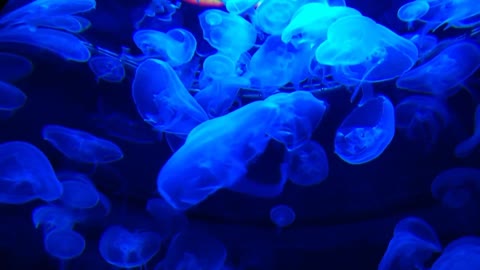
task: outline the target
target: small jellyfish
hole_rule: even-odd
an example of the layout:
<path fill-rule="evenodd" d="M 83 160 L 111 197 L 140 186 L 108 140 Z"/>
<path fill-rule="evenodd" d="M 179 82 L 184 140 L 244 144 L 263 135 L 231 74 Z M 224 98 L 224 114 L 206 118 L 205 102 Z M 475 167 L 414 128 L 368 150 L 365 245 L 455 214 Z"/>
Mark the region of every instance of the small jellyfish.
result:
<path fill-rule="evenodd" d="M 146 264 L 160 249 L 162 242 L 162 238 L 158 233 L 145 231 L 131 232 L 121 226 L 110 226 L 105 230 L 100 239 L 99 244 L 99 250 L 103 259 L 110 264 L 116 267 L 123 268 L 129 268 L 140 267 Z"/>
<path fill-rule="evenodd" d="M 35 228 L 42 227 L 44 232 L 47 233 L 53 230 L 71 230 L 74 226 L 77 221 L 77 216 L 70 210 L 60 206 L 54 205 L 44 205 L 35 208 L 32 213 L 32 220 Z"/>
<path fill-rule="evenodd" d="M 476 109 L 475 109 L 473 134 L 468 138 L 457 145 L 454 152 L 456 157 L 459 158 L 464 158 L 470 155 L 476 148 L 477 150 L 480 143 L 480 105 L 477 105 Z"/>
<path fill-rule="evenodd" d="M 114 162 L 123 158 L 123 152 L 117 145 L 110 141 L 99 138 L 87 132 L 79 130 L 73 129 L 58 125 L 47 125 L 43 127 L 42 133 L 43 139 L 49 142 L 59 151 L 68 158 L 83 163 L 98 164 Z"/>
<path fill-rule="evenodd" d="M 322 146 L 316 142 L 310 140 L 302 146 L 290 152 L 287 152 L 288 168 L 288 176 L 290 181 L 298 185 L 305 186 L 309 186 L 321 183 L 327 178 L 329 171 L 328 158 Z"/>
<path fill-rule="evenodd" d="M 63 193 L 60 199 L 64 205 L 71 208 L 82 209 L 91 208 L 97 205 L 99 201 L 99 194 L 97 190 L 93 184 L 86 176 L 80 175 L 81 176 L 76 176 L 72 179 L 66 178 L 62 179 Z"/>
<path fill-rule="evenodd" d="M 151 0 L 150 4 L 147 7 L 144 11 L 143 17 L 135 24 L 136 28 L 140 28 L 141 25 L 147 17 L 153 18 L 157 19 L 161 21 L 168 22 L 172 21 L 172 17 L 181 6 L 181 0 Z"/>
<path fill-rule="evenodd" d="M 403 5 L 398 9 L 397 16 L 400 20 L 408 23 L 408 29 L 411 29 L 413 22 L 419 19 L 423 16 L 429 11 L 430 7 L 428 1 L 420 0 L 414 0 L 416 1 L 406 3 Z"/>
<path fill-rule="evenodd" d="M 472 168 L 463 168 L 454 168 L 443 171 L 435 177 L 431 185 L 431 191 L 434 198 L 441 201 L 443 205 L 449 208 L 461 208 L 468 204 L 476 195 L 480 189 L 480 169 Z"/>
<path fill-rule="evenodd" d="M 67 260 L 72 259 L 81 255 L 84 250 L 86 245 L 84 237 L 80 234 L 72 230 L 56 229 L 49 232 L 45 235 L 44 242 L 44 247 L 48 254 L 59 259 L 63 260 Z"/>
<path fill-rule="evenodd" d="M 233 76 L 236 74 L 236 64 L 234 60 L 227 56 L 218 53 L 209 56 L 204 60 L 203 65 L 203 71 L 205 75 L 215 80 L 219 80 Z"/>
<path fill-rule="evenodd" d="M 113 83 L 121 82 L 125 77 L 125 69 L 123 63 L 117 58 L 109 56 L 92 56 L 88 62 L 89 67 L 96 77 L 97 82 L 100 80 L 102 80 Z"/>
<path fill-rule="evenodd" d="M 275 205 L 270 211 L 270 218 L 271 220 L 277 227 L 282 228 L 290 226 L 295 221 L 296 217 L 294 210 L 290 207 L 286 205 Z"/>
<path fill-rule="evenodd" d="M 19 89 L 13 85 L 9 83 L 4 82 L 0 81 L 0 95 L 2 98 L 0 101 L 0 111 L 13 111 L 23 107 L 27 99 L 27 96 Z"/>
<path fill-rule="evenodd" d="M 0 144 L 0 203 L 15 204 L 23 204 L 38 198 L 47 201 L 53 201 L 59 198 L 63 194 L 63 189 L 55 174 L 52 166 L 45 154 L 32 144 L 20 141 L 13 141 Z"/>
<path fill-rule="evenodd" d="M 33 66 L 32 62 L 28 59 L 22 56 L 12 53 L 0 52 L 0 81 L 9 82 L 14 82 L 19 80 L 29 75 L 33 70 Z"/>
<path fill-rule="evenodd" d="M 335 138 L 335 153 L 344 161 L 351 164 L 361 164 L 369 162 L 375 159 L 383 153 L 393 139 L 395 131 L 395 121 L 394 108 L 389 99 L 383 96 L 369 99 L 365 104 L 354 109 L 344 120 L 337 130 Z"/>
<path fill-rule="evenodd" d="M 223 1 L 228 12 L 232 14 L 239 14 L 243 13 L 253 7 L 260 1 L 258 0 L 223 0 Z"/>

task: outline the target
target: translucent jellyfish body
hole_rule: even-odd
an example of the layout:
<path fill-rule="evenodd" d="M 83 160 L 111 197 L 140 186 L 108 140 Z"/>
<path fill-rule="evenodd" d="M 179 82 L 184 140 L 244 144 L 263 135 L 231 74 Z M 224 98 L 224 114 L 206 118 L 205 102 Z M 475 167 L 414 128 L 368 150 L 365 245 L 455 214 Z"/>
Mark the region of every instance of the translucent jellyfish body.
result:
<path fill-rule="evenodd" d="M 35 228 L 42 227 L 44 232 L 47 233 L 53 230 L 71 230 L 75 224 L 78 220 L 74 213 L 68 209 L 60 206 L 54 205 L 45 205 L 37 207 L 33 210 L 32 215 L 32 220 Z"/>
<path fill-rule="evenodd" d="M 236 60 L 243 53 L 252 48 L 255 43 L 257 34 L 252 24 L 243 18 L 237 15 L 231 14 L 215 9 L 209 9 L 199 14 L 200 27 L 201 26 L 203 33 L 203 37 L 212 47 Z"/>
<path fill-rule="evenodd" d="M 90 58 L 88 62 L 90 68 L 95 75 L 97 81 L 102 80 L 113 83 L 120 82 L 124 79 L 125 75 L 125 69 L 123 63 L 117 58 L 109 56 L 95 56 Z"/>
<path fill-rule="evenodd" d="M 79 162 L 95 164 L 108 163 L 117 161 L 123 158 L 123 152 L 117 145 L 110 141 L 99 138 L 87 132 L 79 130 L 73 129 L 58 125 L 45 125 L 42 131 L 42 135 L 45 140 L 49 142 L 59 151 L 68 158 Z"/>
<path fill-rule="evenodd" d="M 36 27 L 44 27 L 62 30 L 74 33 L 78 33 L 82 32 L 86 30 L 91 26 L 91 22 L 89 20 L 79 16 L 71 15 L 61 15 L 57 16 L 47 16 L 30 19 L 28 22 L 28 25 L 33 28 Z"/>
<path fill-rule="evenodd" d="M 473 0 L 463 0 L 459 1 L 455 0 L 442 0 L 436 1 L 430 0 L 429 3 L 430 7 L 427 13 L 420 18 L 420 21 L 427 23 L 427 29 L 437 30 L 441 26 L 447 24 L 447 28 L 451 26 L 466 27 L 477 25 L 480 21 L 478 15 L 480 15 L 480 2 Z"/>
<path fill-rule="evenodd" d="M 281 35 L 283 31 L 287 26 L 295 13 L 307 0 L 266 0 L 261 3 L 257 8 L 254 15 L 253 19 L 253 23 L 264 32 L 268 34 L 275 35 Z"/>
<path fill-rule="evenodd" d="M 0 81 L 0 95 L 2 98 L 0 101 L 0 111 L 11 111 L 16 110 L 22 107 L 25 103 L 27 99 L 27 96 L 19 89 L 13 85 L 10 84 L 5 82 Z"/>
<path fill-rule="evenodd" d="M 0 203 L 15 204 L 21 204 L 26 203 L 35 199 L 41 199 L 45 201 L 52 201 L 57 199 L 62 195 L 63 191 L 62 187 L 56 176 L 48 159 L 39 149 L 30 143 L 18 141 L 13 141 L 0 144 Z"/>
<path fill-rule="evenodd" d="M 396 82 L 397 87 L 410 91 L 436 95 L 443 97 L 447 97 L 452 95 L 459 91 L 455 87 L 471 76 L 477 70 L 480 65 L 480 48 L 478 44 L 466 41 L 462 41 L 453 44 L 442 51 L 432 59 L 413 69 L 403 74 Z"/>
<path fill-rule="evenodd" d="M 100 239 L 99 244 L 99 250 L 103 259 L 113 266 L 121 268 L 131 268 L 143 266 L 159 251 L 162 239 L 156 232 L 131 232 L 123 227 L 121 226 L 110 226 L 105 230 Z"/>
<path fill-rule="evenodd" d="M 416 1 L 406 3 L 399 8 L 397 13 L 397 17 L 402 21 L 409 23 L 409 28 L 411 28 L 413 22 L 419 19 L 423 16 L 429 11 L 430 7 L 428 1 L 420 0 L 414 0 Z"/>
<path fill-rule="evenodd" d="M 186 89 L 171 66 L 162 60 L 150 59 L 145 61 L 138 66 L 132 86 L 132 94 L 134 102 L 141 117 L 149 124 L 159 131 L 176 134 L 185 135 L 189 133 L 194 127 L 208 119 L 207 114 Z"/>
<path fill-rule="evenodd" d="M 74 258 L 80 256 L 83 252 L 86 245 L 84 237 L 80 234 L 72 230 L 60 229 L 56 229 L 49 232 L 45 235 L 44 242 L 44 246 L 47 253 L 54 257 L 62 260 L 66 260 Z"/>
<path fill-rule="evenodd" d="M 334 143 L 335 149 L 335 153 L 344 161 L 351 164 L 362 164 L 373 160 L 380 156 L 388 146 L 392 140 L 395 132 L 395 121 L 394 108 L 389 99 L 383 96 L 379 96 L 371 99 L 361 106 L 354 109 L 344 120 L 337 130 Z"/>
<path fill-rule="evenodd" d="M 454 168 L 443 171 L 436 176 L 431 185 L 431 191 L 434 198 L 442 202 L 443 205 L 450 208 L 460 208 L 466 205 L 477 196 L 480 189 L 480 169 L 472 168 L 464 168 L 460 167 L 458 168 Z"/>
<path fill-rule="evenodd" d="M 197 41 L 191 32 L 185 29 L 179 28 L 174 28 L 165 33 L 154 30 L 140 30 L 136 32 L 133 37 L 135 43 L 140 50 L 146 55 L 150 57 L 158 57 L 167 62 L 174 67 L 187 63 L 193 58 L 197 45 Z"/>
<path fill-rule="evenodd" d="M 234 14 L 240 14 L 248 10 L 258 3 L 258 0 L 224 0 L 225 6 L 225 7 L 229 13 Z"/>
<path fill-rule="evenodd" d="M 79 174 L 75 175 L 75 174 L 70 176 L 58 177 L 62 180 L 63 192 L 61 199 L 62 203 L 66 206 L 72 208 L 82 209 L 91 208 L 95 206 L 99 203 L 100 196 L 97 190 L 91 181 L 84 175 Z"/>
<path fill-rule="evenodd" d="M 293 151 L 287 152 L 288 168 L 288 178 L 292 183 L 303 186 L 309 186 L 321 183 L 327 178 L 329 171 L 328 159 L 324 149 L 321 145 L 314 141 L 309 141 Z"/>
<path fill-rule="evenodd" d="M 457 145 L 454 152 L 456 157 L 461 158 L 463 158 L 469 156 L 476 149 L 477 149 L 480 144 L 480 105 L 477 105 L 474 116 L 474 123 L 473 134 L 469 137 Z"/>
<path fill-rule="evenodd" d="M 277 205 L 271 209 L 270 212 L 270 218 L 271 220 L 277 227 L 282 228 L 289 226 L 295 221 L 296 217 L 294 210 L 290 207 L 286 205 Z"/>
<path fill-rule="evenodd" d="M 12 53 L 0 52 L 0 81 L 9 82 L 14 82 L 23 78 L 30 74 L 33 70 L 33 66 L 32 62 L 28 59 L 22 56 L 18 55 Z"/>
<path fill-rule="evenodd" d="M 475 236 L 466 236 L 458 239 L 449 243 L 440 257 L 435 261 L 430 269 L 433 270 L 455 270 L 472 269 L 476 269 L 480 267 L 480 262 L 479 258 L 480 252 L 480 238 Z"/>

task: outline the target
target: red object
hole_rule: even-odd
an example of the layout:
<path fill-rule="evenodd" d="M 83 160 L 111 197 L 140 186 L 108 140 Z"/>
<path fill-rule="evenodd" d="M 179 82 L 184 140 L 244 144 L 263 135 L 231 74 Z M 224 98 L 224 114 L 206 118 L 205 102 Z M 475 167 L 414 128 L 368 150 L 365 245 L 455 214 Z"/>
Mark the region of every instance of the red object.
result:
<path fill-rule="evenodd" d="M 223 1 L 219 0 L 183 0 L 183 2 L 185 2 L 196 5 L 208 7 L 215 7 L 224 6 L 224 5 Z"/>

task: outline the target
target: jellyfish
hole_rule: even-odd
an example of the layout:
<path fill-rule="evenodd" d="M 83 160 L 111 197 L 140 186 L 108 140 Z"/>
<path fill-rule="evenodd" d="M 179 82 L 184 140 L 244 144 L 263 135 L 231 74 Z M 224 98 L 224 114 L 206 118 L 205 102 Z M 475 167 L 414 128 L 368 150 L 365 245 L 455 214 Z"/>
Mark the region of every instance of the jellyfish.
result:
<path fill-rule="evenodd" d="M 157 19 L 161 21 L 168 22 L 172 21 L 172 17 L 181 6 L 181 1 L 177 0 L 151 0 L 150 4 L 147 7 L 144 11 L 143 17 L 135 23 L 136 28 L 140 28 L 140 27 L 144 20 L 148 17 Z"/>
<path fill-rule="evenodd" d="M 162 237 L 158 234 L 154 232 L 145 231 L 131 232 L 122 226 L 116 225 L 107 228 L 102 235 L 99 242 L 99 250 L 101 255 L 104 260 L 115 267 L 124 268 L 131 268 L 143 266 L 159 251 L 162 241 Z"/>
<path fill-rule="evenodd" d="M 468 21 L 470 18 L 474 22 L 478 23 L 479 21 L 478 15 L 480 14 L 480 2 L 473 0 L 465 0 L 459 1 L 453 0 L 435 1 L 429 0 L 428 2 L 430 6 L 427 13 L 422 16 L 419 21 L 427 23 L 426 30 L 432 30 L 432 32 L 436 31 L 440 26 L 447 24 L 446 29 L 457 24 L 462 25 L 462 21 Z"/>
<path fill-rule="evenodd" d="M 0 144 L 0 203 L 15 204 L 21 204 L 26 203 L 35 199 L 40 199 L 46 201 L 53 201 L 57 199 L 62 195 L 63 189 L 55 174 L 51 164 L 45 154 L 32 144 L 20 141 L 12 141 Z"/>
<path fill-rule="evenodd" d="M 361 16 L 360 12 L 353 8 L 342 6 L 329 6 L 325 3 L 313 3 L 308 3 L 302 6 L 297 10 L 288 24 L 283 30 L 281 34 L 281 40 L 285 43 L 292 43 L 296 48 L 303 44 L 312 45 L 318 44 L 326 40 L 329 27 L 337 20 L 343 17 L 353 16 L 356 15 Z"/>
<path fill-rule="evenodd" d="M 159 131 L 183 135 L 188 134 L 194 127 L 208 119 L 207 115 L 203 109 L 185 88 L 175 72 L 169 64 L 160 60 L 154 59 L 148 59 L 138 66 L 132 86 L 132 96 L 138 112 L 145 121 Z"/>
<path fill-rule="evenodd" d="M 226 78 L 231 77 L 236 75 L 236 64 L 234 60 L 227 56 L 218 53 L 209 56 L 204 60 L 203 65 L 203 71 L 205 75 L 215 80 L 220 80 Z"/>
<path fill-rule="evenodd" d="M 410 140 L 418 142 L 428 150 L 438 142 L 440 136 L 450 122 L 450 116 L 445 104 L 440 99 L 430 96 L 413 95 L 415 96 L 410 96 L 401 101 L 395 108 L 395 121 L 396 129 L 404 135 Z"/>
<path fill-rule="evenodd" d="M 389 243 L 386 251 L 378 267 L 378 270 L 403 269 L 426 269 L 424 264 L 430 259 L 433 254 L 441 252 L 442 247 L 435 232 L 431 226 L 420 218 L 409 217 L 400 221 L 395 228 L 393 237 Z"/>
<path fill-rule="evenodd" d="M 389 99 L 383 96 L 379 96 L 369 100 L 364 104 L 354 109 L 342 122 L 336 133 L 334 145 L 336 154 L 344 161 L 351 164 L 361 164 L 369 162 L 380 156 L 385 150 L 393 139 L 395 131 L 395 121 L 394 108 Z"/>
<path fill-rule="evenodd" d="M 480 169 L 463 167 L 459 167 L 446 170 L 443 171 L 436 176 L 431 185 L 432 196 L 436 199 L 441 201 L 443 205 L 449 208 L 460 208 L 465 206 L 473 199 L 475 195 L 480 189 Z"/>
<path fill-rule="evenodd" d="M 42 133 L 43 139 L 49 142 L 55 148 L 68 158 L 78 162 L 94 164 L 100 164 L 114 162 L 123 158 L 123 152 L 117 145 L 110 141 L 99 138 L 87 132 L 62 126 L 58 125 L 47 125 L 43 127 Z"/>
<path fill-rule="evenodd" d="M 448 97 L 453 95 L 459 91 L 456 87 L 472 75 L 477 70 L 480 65 L 480 48 L 477 44 L 467 41 L 461 41 L 451 45 L 442 51 L 432 59 L 413 69 L 408 71 L 400 76 L 396 83 L 397 88 L 405 89 L 409 91 L 435 95 L 442 97 Z"/>
<path fill-rule="evenodd" d="M 453 241 L 447 245 L 444 251 L 439 258 L 435 261 L 430 269 L 433 270 L 457 270 L 472 269 L 476 269 L 480 268 L 480 262 L 479 258 L 480 252 L 480 238 L 475 236 L 465 236 Z"/>
<path fill-rule="evenodd" d="M 0 81 L 0 96 L 2 96 L 2 98 L 0 102 L 0 111 L 13 111 L 23 107 L 27 99 L 27 96 L 19 89 L 13 85 L 9 83 Z"/>
<path fill-rule="evenodd" d="M 408 34 L 402 36 L 413 42 L 417 47 L 418 51 L 419 59 L 422 59 L 430 54 L 436 47 L 438 43 L 438 40 L 436 36 L 428 34 L 422 34 L 424 35 L 416 34 Z"/>
<path fill-rule="evenodd" d="M 90 58 L 88 62 L 91 71 L 95 74 L 97 83 L 100 79 L 113 83 L 121 82 L 125 77 L 125 69 L 123 63 L 117 58 L 109 56 L 95 56 Z"/>
<path fill-rule="evenodd" d="M 0 81 L 7 82 L 14 82 L 19 80 L 29 75 L 33 70 L 33 66 L 32 62 L 28 59 L 22 56 L 16 54 L 4 52 L 0 52 Z"/>
<path fill-rule="evenodd" d="M 67 260 L 72 259 L 79 256 L 83 253 L 86 244 L 83 236 L 77 232 L 70 230 L 60 229 L 56 229 L 49 232 L 45 235 L 44 242 L 45 249 L 48 254 L 59 259 L 63 260 Z"/>
<path fill-rule="evenodd" d="M 476 109 L 475 110 L 474 121 L 473 126 L 474 124 L 473 134 L 465 140 L 459 143 L 455 148 L 455 156 L 458 158 L 464 158 L 468 156 L 476 149 L 477 149 L 480 144 L 480 105 L 477 105 Z"/>
<path fill-rule="evenodd" d="M 228 12 L 232 14 L 241 14 L 255 6 L 258 2 L 258 0 L 224 0 L 225 6 Z"/>
<path fill-rule="evenodd" d="M 32 28 L 40 27 L 44 27 L 62 30 L 74 33 L 80 33 L 86 30 L 91 26 L 91 22 L 87 19 L 79 16 L 71 15 L 60 15 L 58 16 L 44 16 L 32 19 L 28 21 L 28 25 Z"/>
<path fill-rule="evenodd" d="M 295 13 L 307 0 L 268 0 L 262 2 L 257 8 L 254 15 L 253 19 L 253 23 L 264 32 L 268 34 L 275 35 L 281 35 L 283 31 L 287 26 Z"/>
<path fill-rule="evenodd" d="M 35 229 L 36 228 L 42 227 L 45 233 L 55 230 L 61 230 L 59 231 L 68 230 L 72 230 L 74 226 L 77 221 L 77 216 L 75 216 L 73 212 L 66 208 L 56 205 L 42 205 L 34 209 L 32 213 L 32 218 Z"/>
<path fill-rule="evenodd" d="M 297 185 L 304 186 L 309 186 L 318 184 L 324 181 L 328 176 L 329 170 L 328 159 L 325 151 L 321 145 L 314 141 L 310 140 L 295 150 L 287 153 L 288 167 L 288 177 L 291 182 Z"/>
<path fill-rule="evenodd" d="M 236 61 L 242 53 L 246 52 L 254 46 L 257 34 L 253 25 L 243 18 L 237 15 L 228 13 L 215 9 L 209 9 L 198 15 L 203 34 L 203 37 L 211 46 L 219 51 L 219 52 L 229 56 Z"/>
<path fill-rule="evenodd" d="M 408 29 L 411 29 L 413 22 L 419 19 L 423 16 L 429 11 L 430 7 L 428 1 L 420 0 L 414 0 L 416 1 L 406 3 L 399 8 L 397 14 L 397 16 L 400 20 L 408 23 Z"/>
<path fill-rule="evenodd" d="M 170 244 L 165 258 L 162 262 L 163 269 L 198 269 L 221 270 L 225 262 L 227 253 L 224 245 L 220 241 L 205 233 L 189 229 L 179 233 L 173 238 Z"/>
<path fill-rule="evenodd" d="M 270 218 L 271 220 L 277 227 L 282 228 L 290 226 L 295 221 L 296 217 L 296 215 L 293 209 L 287 205 L 277 205 L 273 207 L 272 207 L 270 211 Z"/>
<path fill-rule="evenodd" d="M 90 58 L 91 54 L 90 51 L 85 43 L 73 34 L 57 30 L 45 28 L 39 28 L 32 32 L 26 27 L 20 26 L 6 30 L 2 30 L 0 33 L 0 42 L 22 43 L 48 50 L 68 60 L 79 62 L 87 62 Z M 35 1 L 36 3 L 41 1 Z"/>
<path fill-rule="evenodd" d="M 197 45 L 196 39 L 190 31 L 180 28 L 174 28 L 165 33 L 154 30 L 140 30 L 135 33 L 133 37 L 135 43 L 140 50 L 146 55 L 150 57 L 159 57 L 170 64 L 171 66 L 176 67 L 191 61 L 195 52 Z"/>
<path fill-rule="evenodd" d="M 178 211 L 170 206 L 166 201 L 160 198 L 156 198 L 148 200 L 146 207 L 147 212 L 155 219 L 157 225 L 156 227 L 159 232 L 164 236 L 169 236 L 179 232 L 183 230 L 186 226 L 188 221 L 186 216 L 182 212 Z"/>
<path fill-rule="evenodd" d="M 91 208 L 95 206 L 99 203 L 100 196 L 92 182 L 85 176 L 81 175 L 75 177 L 72 179 L 67 178 L 62 180 L 63 192 L 61 199 L 62 203 L 66 206 L 72 208 L 82 209 Z"/>

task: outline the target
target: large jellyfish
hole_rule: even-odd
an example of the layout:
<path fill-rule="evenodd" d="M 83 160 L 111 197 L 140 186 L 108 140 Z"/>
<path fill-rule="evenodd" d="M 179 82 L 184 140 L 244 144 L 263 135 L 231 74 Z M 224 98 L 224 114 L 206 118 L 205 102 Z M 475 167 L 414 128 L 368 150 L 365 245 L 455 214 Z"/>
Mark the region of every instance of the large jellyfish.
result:
<path fill-rule="evenodd" d="M 335 153 L 346 162 L 352 164 L 361 164 L 366 163 L 375 159 L 383 153 L 393 139 L 395 131 L 395 119 L 394 108 L 389 99 L 383 96 L 370 99 L 363 105 L 354 109 L 344 120 L 337 130 L 335 138 Z"/>

